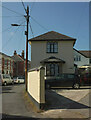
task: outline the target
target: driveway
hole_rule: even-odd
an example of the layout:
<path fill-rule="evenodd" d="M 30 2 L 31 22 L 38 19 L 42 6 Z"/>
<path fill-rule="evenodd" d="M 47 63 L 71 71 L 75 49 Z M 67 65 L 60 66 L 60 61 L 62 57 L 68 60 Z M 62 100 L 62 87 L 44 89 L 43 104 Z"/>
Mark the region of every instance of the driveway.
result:
<path fill-rule="evenodd" d="M 91 97 L 89 97 L 91 94 L 90 88 L 87 86 L 83 87 L 80 87 L 82 88 L 76 90 L 74 89 L 67 88 L 61 89 L 63 88 L 58 89 L 60 88 L 55 88 L 50 90 L 46 90 L 46 111 L 42 114 L 45 115 L 50 118 L 52 117 L 53 118 L 89 118 L 90 116 L 90 106 L 89 102 L 90 104 L 89 98 Z"/>

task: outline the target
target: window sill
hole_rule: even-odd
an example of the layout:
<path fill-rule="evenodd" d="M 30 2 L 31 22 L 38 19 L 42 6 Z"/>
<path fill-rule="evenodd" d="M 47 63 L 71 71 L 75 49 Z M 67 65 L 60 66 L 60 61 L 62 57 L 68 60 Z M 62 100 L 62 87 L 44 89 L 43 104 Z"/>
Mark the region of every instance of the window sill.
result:
<path fill-rule="evenodd" d="M 54 54 L 59 52 L 45 52 L 48 53 L 54 53 Z"/>

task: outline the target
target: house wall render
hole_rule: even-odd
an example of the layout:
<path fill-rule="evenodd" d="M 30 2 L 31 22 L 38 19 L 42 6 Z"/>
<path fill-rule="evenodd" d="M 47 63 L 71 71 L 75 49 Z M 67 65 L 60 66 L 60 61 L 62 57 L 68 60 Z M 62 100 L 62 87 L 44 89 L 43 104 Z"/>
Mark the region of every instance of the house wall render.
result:
<path fill-rule="evenodd" d="M 40 41 L 36 42 L 38 41 L 34 42 L 32 40 L 31 45 L 31 69 L 37 67 L 41 66 L 40 61 L 42 61 L 42 60 L 51 56 L 53 56 L 61 59 L 65 61 L 65 64 L 62 65 L 63 70 L 61 71 L 64 73 L 74 73 L 74 62 L 73 47 L 73 41 L 58 41 L 58 53 L 46 53 L 46 49 L 47 41 Z"/>

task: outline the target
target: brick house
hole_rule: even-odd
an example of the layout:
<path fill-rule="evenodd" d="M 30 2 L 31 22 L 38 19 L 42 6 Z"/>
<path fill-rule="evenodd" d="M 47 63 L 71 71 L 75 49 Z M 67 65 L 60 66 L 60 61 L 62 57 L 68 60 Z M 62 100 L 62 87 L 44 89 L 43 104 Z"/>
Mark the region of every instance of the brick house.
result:
<path fill-rule="evenodd" d="M 0 73 L 4 74 L 8 74 L 13 77 L 24 77 L 25 75 L 25 61 L 24 56 L 24 52 L 23 50 L 21 55 L 19 55 L 15 52 L 17 51 L 14 51 L 14 55 L 13 56 L 9 56 L 5 54 L 0 52 Z M 28 68 L 30 68 L 30 61 L 28 61 Z"/>
<path fill-rule="evenodd" d="M 25 64 L 24 53 L 24 49 L 21 54 L 22 55 L 18 55 L 16 51 L 14 51 L 14 55 L 12 57 L 14 61 L 13 74 L 14 72 L 13 77 L 24 77 L 25 75 Z M 28 66 L 30 69 L 30 61 L 28 61 Z"/>
<path fill-rule="evenodd" d="M 0 52 L 0 72 L 3 74 L 8 74 L 12 76 L 13 76 L 13 69 L 14 61 L 12 57 Z"/>

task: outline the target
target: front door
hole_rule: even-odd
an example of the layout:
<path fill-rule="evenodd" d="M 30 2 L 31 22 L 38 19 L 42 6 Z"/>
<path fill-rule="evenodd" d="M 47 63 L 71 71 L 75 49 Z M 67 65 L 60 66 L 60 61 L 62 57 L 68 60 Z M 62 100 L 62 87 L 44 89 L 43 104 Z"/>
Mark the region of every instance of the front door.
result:
<path fill-rule="evenodd" d="M 57 76 L 59 73 L 59 65 L 56 63 L 48 63 L 46 66 L 46 75 L 49 76 Z"/>

